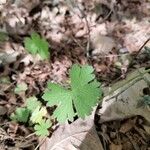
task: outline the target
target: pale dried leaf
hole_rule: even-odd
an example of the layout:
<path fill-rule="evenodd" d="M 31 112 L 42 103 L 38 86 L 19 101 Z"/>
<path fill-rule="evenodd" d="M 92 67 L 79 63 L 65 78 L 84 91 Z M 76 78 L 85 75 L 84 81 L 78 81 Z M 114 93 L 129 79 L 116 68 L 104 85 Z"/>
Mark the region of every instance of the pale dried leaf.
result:
<path fill-rule="evenodd" d="M 110 148 L 110 150 L 122 150 L 123 146 L 122 145 L 118 145 L 111 143 Z"/>
<path fill-rule="evenodd" d="M 144 128 L 146 132 L 150 135 L 150 126 L 147 125 L 143 125 Z"/>
<path fill-rule="evenodd" d="M 142 95 L 143 95 L 143 90 L 144 88 L 148 88 L 148 84 L 147 83 L 144 79 L 145 78 L 150 81 L 150 74 L 148 73 L 147 72 L 144 76 L 144 78 L 137 77 L 138 75 L 138 71 L 134 71 L 130 76 L 127 76 L 127 78 L 117 83 L 112 86 L 112 90 L 109 95 L 109 91 L 107 91 L 107 96 L 103 98 L 102 107 L 98 112 L 100 116 L 101 117 L 100 122 L 103 122 L 112 120 L 121 119 L 121 120 L 129 117 L 139 115 L 143 116 L 146 120 L 150 122 L 150 116 L 149 118 L 150 111 L 148 106 L 138 106 Z M 141 71 L 144 71 L 144 68 L 142 68 Z M 132 78 L 134 80 L 129 80 Z"/>
<path fill-rule="evenodd" d="M 130 30 L 130 33 L 126 34 L 123 39 L 124 41 L 124 46 L 127 46 L 125 47 L 129 50 L 128 51 L 132 53 L 133 52 L 138 51 L 143 44 L 148 38 L 149 40 L 150 34 L 149 22 L 148 19 L 146 19 L 140 22 L 135 21 L 137 20 L 127 21 L 126 22 L 127 25 L 126 26 L 130 28 L 131 32 Z"/>
<path fill-rule="evenodd" d="M 78 150 L 103 150 L 102 145 L 99 139 L 95 129 L 93 119 L 88 118 L 85 120 L 79 119 L 77 120 L 73 123 L 69 125 L 70 124 L 66 124 L 59 127 L 53 134 L 51 138 L 47 138 L 46 140 L 40 148 L 40 150 Z"/>
<path fill-rule="evenodd" d="M 115 42 L 111 37 L 103 35 L 99 33 L 94 33 L 96 34 L 92 36 L 92 42 L 91 40 L 94 50 L 92 51 L 92 55 L 102 55 L 100 54 L 106 55 L 113 50 L 113 48 L 117 47 L 116 46 L 116 43 Z"/>
<path fill-rule="evenodd" d="M 4 64 L 8 64 L 16 61 L 17 57 L 19 54 L 18 52 L 8 53 L 1 53 L 0 51 L 0 63 Z"/>

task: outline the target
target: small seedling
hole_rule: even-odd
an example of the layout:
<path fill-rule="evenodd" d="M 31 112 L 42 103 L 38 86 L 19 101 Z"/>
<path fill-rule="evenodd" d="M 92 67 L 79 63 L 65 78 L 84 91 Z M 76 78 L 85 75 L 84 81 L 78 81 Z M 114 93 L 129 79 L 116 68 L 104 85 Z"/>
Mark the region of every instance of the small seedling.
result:
<path fill-rule="evenodd" d="M 48 86 L 44 93 L 42 97 L 47 103 L 48 106 L 52 106 L 57 105 L 57 107 L 55 111 L 53 116 L 60 122 L 58 123 L 63 123 L 68 120 L 73 121 L 73 118 L 77 115 L 82 118 L 83 118 L 91 113 L 92 109 L 100 99 L 102 96 L 102 91 L 100 87 L 100 83 L 95 79 L 95 75 L 93 74 L 94 70 L 91 66 L 86 65 L 84 66 L 80 66 L 76 64 L 74 65 L 73 65 L 70 71 L 70 78 L 71 82 L 69 88 L 64 88 L 63 86 L 53 83 L 48 83 Z M 36 97 L 31 97 L 26 100 L 26 106 L 23 108 L 17 108 L 15 113 L 11 115 L 11 119 L 20 122 L 31 122 L 33 126 L 34 124 L 35 133 L 40 136 L 46 136 L 49 134 L 48 130 L 52 125 L 51 121 L 47 115 L 47 110 L 45 106 L 42 106 L 42 102 L 38 101 Z M 23 89 L 25 88 L 20 88 Z"/>
<path fill-rule="evenodd" d="M 34 54 L 32 55 L 39 54 L 42 59 L 44 60 L 49 58 L 50 56 L 49 49 L 49 45 L 47 41 L 43 38 L 40 37 L 40 35 L 34 32 L 34 33 L 31 34 L 31 38 L 27 37 L 26 37 L 24 41 L 25 47 L 25 49 L 27 49 L 29 53 Z"/>
<path fill-rule="evenodd" d="M 29 117 L 30 113 L 30 111 L 26 108 L 17 108 L 15 112 L 16 113 L 14 113 L 9 117 L 13 120 L 19 122 L 23 122 L 24 123 L 28 122 Z"/>
<path fill-rule="evenodd" d="M 45 120 L 43 119 L 40 123 L 35 125 L 34 127 L 35 131 L 36 134 L 40 136 L 48 136 L 49 134 L 48 130 L 52 125 L 52 124 L 49 120 Z"/>
<path fill-rule="evenodd" d="M 51 126 L 51 122 L 50 119 L 47 119 L 47 111 L 45 107 L 38 101 L 36 97 L 32 97 L 28 98 L 26 103 L 26 107 L 22 108 L 17 108 L 15 112 L 15 113 L 12 114 L 10 118 L 14 121 L 25 123 L 29 122 L 29 121 L 34 125 L 35 133 L 40 136 L 47 136 L 49 134 L 48 130 Z"/>

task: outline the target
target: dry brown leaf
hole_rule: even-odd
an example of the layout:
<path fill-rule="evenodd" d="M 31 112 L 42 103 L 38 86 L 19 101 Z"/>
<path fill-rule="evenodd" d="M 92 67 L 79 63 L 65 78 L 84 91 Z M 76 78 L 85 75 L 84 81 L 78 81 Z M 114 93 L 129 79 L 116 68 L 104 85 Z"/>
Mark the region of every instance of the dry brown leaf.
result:
<path fill-rule="evenodd" d="M 0 106 L 0 116 L 4 115 L 8 112 L 7 111 L 6 107 L 2 106 Z"/>
<path fill-rule="evenodd" d="M 122 125 L 120 129 L 120 132 L 125 133 L 132 129 L 134 125 L 133 119 L 132 121 L 131 119 L 129 120 L 123 124 Z"/>
<path fill-rule="evenodd" d="M 101 143 L 96 132 L 94 124 L 93 119 L 88 118 L 85 120 L 79 119 L 77 120 L 73 123 L 69 125 L 70 124 L 61 125 L 53 134 L 51 138 L 47 138 L 40 148 L 40 150 L 79 150 L 103 150 L 102 144 Z"/>
<path fill-rule="evenodd" d="M 147 125 L 143 125 L 144 128 L 146 132 L 150 135 L 150 126 Z"/>
<path fill-rule="evenodd" d="M 122 150 L 122 145 L 118 145 L 111 143 L 110 148 L 110 150 Z"/>

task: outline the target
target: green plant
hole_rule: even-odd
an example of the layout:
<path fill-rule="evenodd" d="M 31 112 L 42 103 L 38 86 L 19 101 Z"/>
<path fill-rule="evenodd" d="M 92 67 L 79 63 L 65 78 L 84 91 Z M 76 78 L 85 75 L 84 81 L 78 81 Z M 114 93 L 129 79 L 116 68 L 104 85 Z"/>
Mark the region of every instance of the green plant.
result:
<path fill-rule="evenodd" d="M 51 120 L 44 120 L 44 119 L 39 123 L 41 124 L 36 124 L 34 127 L 36 134 L 40 136 L 48 136 L 49 135 L 48 128 L 50 128 L 52 124 L 50 121 Z"/>
<path fill-rule="evenodd" d="M 149 105 L 150 107 L 150 95 L 144 95 L 143 97 L 144 105 L 147 105 L 145 106 Z"/>
<path fill-rule="evenodd" d="M 50 55 L 49 50 L 49 45 L 47 41 L 43 38 L 40 37 L 40 35 L 34 32 L 34 33 L 31 34 L 31 38 L 27 37 L 26 37 L 24 41 L 25 47 L 30 53 L 36 55 L 34 54 L 39 54 L 43 60 L 46 59 L 48 59 Z"/>
<path fill-rule="evenodd" d="M 53 83 L 48 83 L 47 89 L 46 89 L 42 98 L 49 103 L 47 103 L 48 106 L 52 106 L 57 105 L 57 107 L 55 111 L 54 112 L 54 117 L 61 123 L 66 122 L 64 121 L 68 120 L 72 121 L 74 116 L 77 115 L 82 118 L 86 117 L 85 116 L 90 114 L 92 110 L 92 107 L 95 106 L 98 101 L 101 97 L 102 93 L 102 91 L 100 88 L 100 84 L 97 80 L 96 82 L 95 76 L 93 73 L 94 69 L 90 66 L 86 65 L 81 67 L 79 65 L 75 64 L 76 65 L 73 65 L 70 71 L 71 84 L 69 88 L 65 88 L 57 84 Z"/>
<path fill-rule="evenodd" d="M 0 42 L 3 42 L 7 40 L 8 38 L 8 37 L 7 33 L 0 31 Z"/>
<path fill-rule="evenodd" d="M 150 58 L 150 47 L 145 46 L 144 49 L 145 47 L 145 51 L 144 51 L 147 57 Z"/>
<path fill-rule="evenodd" d="M 25 123 L 30 122 L 34 125 L 35 133 L 40 136 L 47 136 L 49 132 L 48 133 L 48 129 L 52 126 L 51 125 L 50 119 L 47 118 L 47 111 L 45 107 L 38 101 L 36 97 L 31 97 L 27 99 L 26 106 L 22 108 L 22 107 L 16 109 L 15 113 L 14 113 L 9 117 L 14 121 Z"/>
<path fill-rule="evenodd" d="M 102 91 L 100 87 L 100 83 L 95 79 L 95 75 L 93 74 L 94 70 L 91 66 L 86 65 L 84 66 L 80 66 L 76 64 L 74 65 L 73 65 L 70 71 L 70 75 L 71 83 L 69 87 L 67 88 L 63 87 L 60 85 L 53 83 L 48 83 L 48 86 L 44 93 L 42 97 L 47 103 L 48 106 L 52 106 L 57 105 L 57 107 L 55 111 L 54 112 L 54 118 L 58 118 L 56 119 L 61 123 L 63 123 L 68 120 L 73 121 L 74 116 L 79 115 L 77 116 L 83 118 L 91 113 L 92 109 L 96 104 L 101 97 L 102 95 Z M 42 106 L 42 102 L 38 101 L 36 97 L 31 97 L 26 100 L 26 106 L 22 108 L 17 108 L 15 113 L 11 114 L 11 119 L 16 121 L 25 123 L 30 122 L 34 125 L 34 129 L 36 134 L 42 136 L 47 136 L 49 132 L 48 131 L 52 124 L 50 120 L 51 119 L 48 119 L 47 111 L 46 107 Z M 21 86 L 18 91 L 26 89 L 25 86 Z"/>
<path fill-rule="evenodd" d="M 16 113 L 13 113 L 10 117 L 12 120 L 25 123 L 27 122 L 29 118 L 30 112 L 27 108 L 17 108 L 15 112 Z"/>

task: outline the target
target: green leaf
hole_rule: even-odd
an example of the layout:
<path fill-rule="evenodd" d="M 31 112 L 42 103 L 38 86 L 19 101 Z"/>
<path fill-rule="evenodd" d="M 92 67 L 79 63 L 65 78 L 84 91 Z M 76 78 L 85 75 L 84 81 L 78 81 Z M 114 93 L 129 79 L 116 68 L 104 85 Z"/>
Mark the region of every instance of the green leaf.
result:
<path fill-rule="evenodd" d="M 8 38 L 8 37 L 7 33 L 3 32 L 0 31 L 0 42 L 3 42 L 7 40 Z"/>
<path fill-rule="evenodd" d="M 24 41 L 25 47 L 31 54 L 38 54 L 40 55 L 42 59 L 48 59 L 50 54 L 49 53 L 49 46 L 48 42 L 44 39 L 40 38 L 39 34 L 35 33 L 32 33 L 31 36 L 31 38 L 27 37 L 27 39 L 26 37 Z"/>
<path fill-rule="evenodd" d="M 0 84 L 11 84 L 11 82 L 8 76 L 2 77 L 4 76 L 0 77 Z"/>
<path fill-rule="evenodd" d="M 38 99 L 34 96 L 29 98 L 26 100 L 26 105 L 29 111 L 30 110 L 32 112 L 39 106 L 41 106 L 41 102 L 37 100 Z"/>
<path fill-rule="evenodd" d="M 145 47 L 145 52 L 148 58 L 149 56 L 150 58 L 150 47 L 145 46 L 144 49 Z"/>
<path fill-rule="evenodd" d="M 44 95 L 43 94 L 43 99 L 49 103 L 46 103 L 50 106 L 58 105 L 56 106 L 58 106 L 54 113 L 54 117 L 56 117 L 58 121 L 62 123 L 66 120 L 68 119 L 72 121 L 73 120 L 73 116 L 75 115 L 73 110 L 73 106 L 72 95 L 71 91 L 68 90 L 63 88 L 62 86 L 52 83 L 48 83 L 48 89 L 51 89 L 51 91 L 46 91 Z"/>
<path fill-rule="evenodd" d="M 47 113 L 47 111 L 45 107 L 42 107 L 38 106 L 32 113 L 30 120 L 34 123 L 40 123 L 42 121 L 43 117 L 45 117 Z"/>
<path fill-rule="evenodd" d="M 26 83 L 20 83 L 19 85 L 18 83 L 15 89 L 15 93 L 18 94 L 21 92 L 25 92 L 28 88 Z"/>
<path fill-rule="evenodd" d="M 99 99 L 99 98 L 101 95 L 102 94 L 99 88 L 100 87 L 100 83 L 95 80 L 94 81 L 95 76 L 93 73 L 94 69 L 90 66 L 86 65 L 82 67 L 81 67 L 78 65 L 74 65 L 71 70 L 70 73 L 71 80 L 72 94 L 74 102 L 75 107 L 77 111 L 78 116 L 82 118 L 86 117 L 85 116 L 90 114 L 92 110 L 92 107 L 95 106 Z"/>
<path fill-rule="evenodd" d="M 144 95 L 143 97 L 144 105 L 147 105 L 145 106 L 150 105 L 150 96 L 148 95 Z"/>
<path fill-rule="evenodd" d="M 86 65 L 81 67 L 78 65 L 73 65 L 73 66 L 70 71 L 71 85 L 71 91 L 70 89 L 66 89 L 59 85 L 53 83 L 49 83 L 48 86 L 48 90 L 44 91 L 43 99 L 49 103 L 46 103 L 50 106 L 57 105 L 57 107 L 55 111 L 54 110 L 54 115 L 61 124 L 67 120 L 71 120 L 72 122 L 74 115 L 75 117 L 74 107 L 75 105 L 75 108 L 79 117 L 84 118 L 85 116 L 90 114 L 92 110 L 92 107 L 95 106 L 102 94 L 102 92 L 100 88 L 100 83 L 95 80 L 95 76 L 93 73 L 94 69 L 90 66 Z"/>
<path fill-rule="evenodd" d="M 52 125 L 50 121 L 51 120 L 46 120 L 46 122 L 43 118 L 43 120 L 41 120 L 40 124 L 38 124 L 34 126 L 35 132 L 38 136 L 48 136 L 49 134 L 48 127 L 49 129 Z"/>
<path fill-rule="evenodd" d="M 25 123 L 27 122 L 30 114 L 30 111 L 26 108 L 17 108 L 15 112 L 16 113 L 13 113 L 10 117 L 12 120 Z"/>

